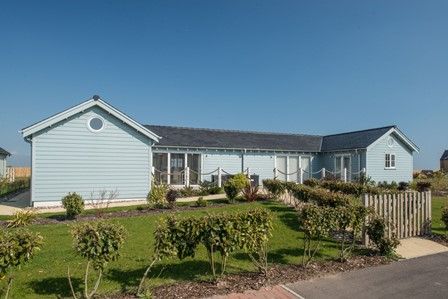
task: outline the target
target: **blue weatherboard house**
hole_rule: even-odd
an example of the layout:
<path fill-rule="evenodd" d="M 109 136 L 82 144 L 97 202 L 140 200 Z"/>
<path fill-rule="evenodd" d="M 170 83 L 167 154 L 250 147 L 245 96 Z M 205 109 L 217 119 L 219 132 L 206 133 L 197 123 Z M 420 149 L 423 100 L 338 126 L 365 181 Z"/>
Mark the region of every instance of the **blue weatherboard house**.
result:
<path fill-rule="evenodd" d="M 350 181 L 357 178 L 363 173 L 374 181 L 407 182 L 412 179 L 414 153 L 419 151 L 418 147 L 395 126 L 391 126 L 324 136 L 189 128 L 140 124 L 95 95 L 93 98 L 23 129 L 21 133 L 31 145 L 32 167 L 31 206 L 45 206 L 60 205 L 62 197 L 69 192 L 77 192 L 87 199 L 96 191 L 111 190 L 118 192 L 117 200 L 140 200 L 145 198 L 151 187 L 152 179 L 174 186 L 196 186 L 202 181 L 214 181 L 219 184 L 230 174 L 245 172 L 256 182 L 261 183 L 263 179 L 272 178 L 300 182 L 312 177 L 317 178 L 332 176 Z"/>
<path fill-rule="evenodd" d="M 10 153 L 4 149 L 0 147 L 0 180 L 6 176 L 6 159 L 9 155 L 10 157 Z"/>

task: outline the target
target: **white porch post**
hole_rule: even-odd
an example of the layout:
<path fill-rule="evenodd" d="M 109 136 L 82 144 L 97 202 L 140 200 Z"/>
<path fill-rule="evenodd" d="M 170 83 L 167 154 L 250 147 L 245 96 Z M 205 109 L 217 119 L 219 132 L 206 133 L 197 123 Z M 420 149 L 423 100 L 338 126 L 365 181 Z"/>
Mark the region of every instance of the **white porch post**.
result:
<path fill-rule="evenodd" d="M 274 175 L 274 179 L 276 179 L 278 175 L 277 170 L 277 168 L 275 168 L 273 169 Z"/>
<path fill-rule="evenodd" d="M 303 170 L 300 166 L 299 171 L 299 180 L 300 184 L 303 184 Z"/>
<path fill-rule="evenodd" d="M 170 171 L 171 173 L 170 166 L 170 160 L 171 158 L 170 153 L 167 153 L 167 184 L 170 185 L 171 183 L 171 175 Z"/>
<path fill-rule="evenodd" d="M 221 167 L 218 167 L 218 187 L 222 187 L 222 172 Z"/>
<path fill-rule="evenodd" d="M 326 167 L 322 168 L 321 178 L 324 179 L 326 174 L 326 169 L 324 168 Z"/>
<path fill-rule="evenodd" d="M 344 182 L 347 182 L 347 168 L 344 168 L 343 171 L 343 178 Z"/>
<path fill-rule="evenodd" d="M 188 187 L 190 184 L 190 168 L 187 166 L 185 169 L 185 182 L 184 182 L 186 187 Z"/>

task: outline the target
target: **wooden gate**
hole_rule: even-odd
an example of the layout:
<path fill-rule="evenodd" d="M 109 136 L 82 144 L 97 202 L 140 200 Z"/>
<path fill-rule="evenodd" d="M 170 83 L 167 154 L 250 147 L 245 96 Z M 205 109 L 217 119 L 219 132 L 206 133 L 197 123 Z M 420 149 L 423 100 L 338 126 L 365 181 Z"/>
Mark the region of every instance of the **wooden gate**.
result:
<path fill-rule="evenodd" d="M 372 208 L 376 214 L 383 217 L 388 224 L 386 233 L 390 237 L 393 235 L 399 239 L 428 234 L 431 232 L 431 191 L 424 192 L 414 192 L 388 193 L 377 195 L 365 194 L 363 200 L 364 206 Z M 363 238 L 365 246 L 369 244 L 368 236 L 365 233 Z"/>

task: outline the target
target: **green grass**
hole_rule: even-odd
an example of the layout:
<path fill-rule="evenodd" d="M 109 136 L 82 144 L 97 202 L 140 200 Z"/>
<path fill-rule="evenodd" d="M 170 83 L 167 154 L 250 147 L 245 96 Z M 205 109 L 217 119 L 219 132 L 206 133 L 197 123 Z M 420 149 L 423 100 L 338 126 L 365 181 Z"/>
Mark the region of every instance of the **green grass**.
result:
<path fill-rule="evenodd" d="M 13 272 L 15 279 L 12 291 L 12 298 L 54 298 L 58 295 L 63 296 L 70 296 L 67 280 L 67 266 L 70 266 L 75 288 L 80 290 L 82 283 L 82 277 L 86 261 L 76 255 L 72 247 L 72 241 L 69 231 L 71 227 L 67 224 L 54 224 L 52 225 L 36 225 L 29 227 L 34 231 L 38 231 L 43 235 L 45 243 L 42 249 L 30 263 Z M 163 215 L 151 215 L 128 218 L 119 218 L 112 220 L 125 226 L 127 232 L 127 240 L 118 260 L 109 264 L 100 288 L 100 293 L 113 293 L 127 290 L 137 285 L 148 263 L 153 241 L 153 232 L 157 223 Z M 278 203 L 269 202 L 231 205 L 219 208 L 180 212 L 183 215 L 203 215 L 207 212 L 215 212 L 244 210 L 255 207 L 264 207 L 272 211 L 275 217 L 274 226 L 274 233 L 270 243 L 270 262 L 285 264 L 300 263 L 303 233 L 299 232 L 296 212 L 290 208 Z M 195 258 L 189 258 L 182 261 L 173 258 L 155 267 L 153 274 L 157 276 L 151 280 L 151 285 L 157 285 L 201 278 L 210 274 L 208 262 L 205 250 L 201 247 Z M 228 272 L 232 273 L 255 270 L 247 256 L 241 252 L 237 252 L 230 257 L 228 264 Z M 325 243 L 318 259 L 325 259 L 337 256 L 338 250 L 335 243 Z M 5 286 L 5 281 L 1 281 L 1 286 Z"/>
<path fill-rule="evenodd" d="M 442 223 L 441 216 L 442 208 L 447 205 L 448 205 L 448 197 L 441 197 L 433 196 L 432 201 L 432 232 L 436 234 L 446 234 L 448 233 L 443 222 Z"/>

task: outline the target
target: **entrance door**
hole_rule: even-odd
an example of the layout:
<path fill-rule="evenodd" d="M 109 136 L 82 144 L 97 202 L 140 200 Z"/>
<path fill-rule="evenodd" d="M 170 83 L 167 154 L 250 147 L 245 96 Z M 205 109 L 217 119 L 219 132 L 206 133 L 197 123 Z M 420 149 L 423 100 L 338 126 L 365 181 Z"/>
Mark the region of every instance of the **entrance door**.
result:
<path fill-rule="evenodd" d="M 349 155 L 342 155 L 340 156 L 336 156 L 335 159 L 335 167 L 336 177 L 343 179 L 343 174 L 344 168 L 347 169 L 347 177 L 348 181 L 350 179 L 351 167 L 351 160 Z"/>
<path fill-rule="evenodd" d="M 185 154 L 171 154 L 170 157 L 170 164 L 171 182 L 169 182 L 173 185 L 182 185 L 184 184 L 183 180 L 184 174 L 183 172 L 181 173 L 185 168 Z"/>

